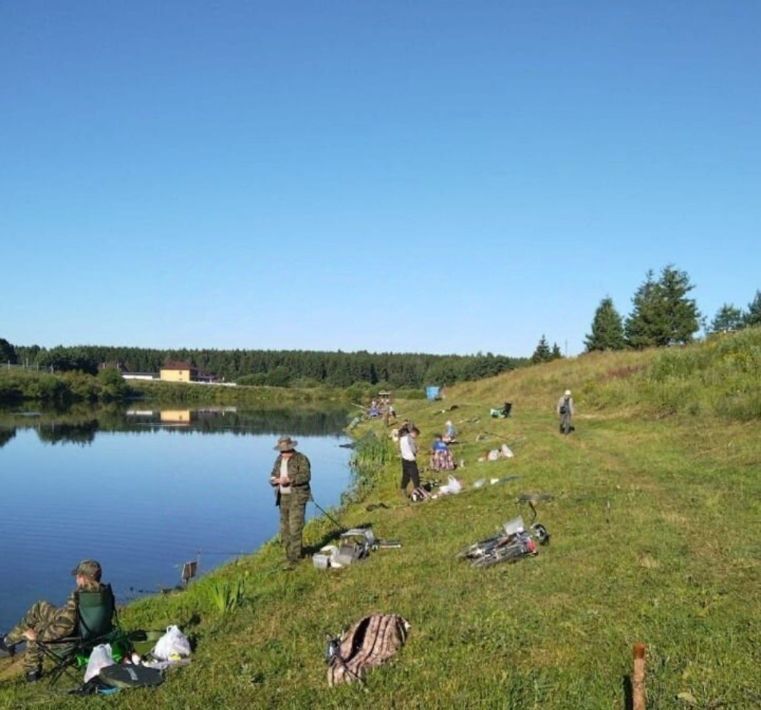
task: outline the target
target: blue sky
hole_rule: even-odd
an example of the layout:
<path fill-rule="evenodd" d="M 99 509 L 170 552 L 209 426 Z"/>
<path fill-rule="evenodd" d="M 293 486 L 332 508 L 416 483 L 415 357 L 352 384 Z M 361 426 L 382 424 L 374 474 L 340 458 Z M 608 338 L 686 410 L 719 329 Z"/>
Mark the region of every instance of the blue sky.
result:
<path fill-rule="evenodd" d="M 599 299 L 609 294 L 624 314 L 647 269 L 674 263 L 691 274 L 699 307 L 711 317 L 724 301 L 744 306 L 761 286 L 761 81 L 760 4 L 716 2 L 358 2 L 26 1 L 0 4 L 0 257 L 2 264 L 0 335 L 14 343 L 373 350 L 529 354 L 542 334 L 578 353 Z"/>

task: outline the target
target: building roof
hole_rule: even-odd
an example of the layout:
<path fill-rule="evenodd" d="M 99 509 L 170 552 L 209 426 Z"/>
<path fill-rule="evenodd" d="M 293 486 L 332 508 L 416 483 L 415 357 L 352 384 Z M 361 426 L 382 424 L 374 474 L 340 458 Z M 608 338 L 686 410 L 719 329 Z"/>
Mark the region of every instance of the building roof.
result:
<path fill-rule="evenodd" d="M 197 368 L 190 363 L 185 361 L 168 361 L 160 368 L 163 370 L 196 370 Z"/>

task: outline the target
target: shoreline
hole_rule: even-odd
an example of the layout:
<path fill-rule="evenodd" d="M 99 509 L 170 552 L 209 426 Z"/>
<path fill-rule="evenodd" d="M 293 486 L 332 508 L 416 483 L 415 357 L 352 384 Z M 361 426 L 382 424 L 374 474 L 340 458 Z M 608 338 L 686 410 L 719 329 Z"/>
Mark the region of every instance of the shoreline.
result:
<path fill-rule="evenodd" d="M 409 506 L 398 500 L 399 465 L 392 454 L 374 467 L 364 490 L 340 509 L 339 520 L 346 528 L 371 523 L 378 537 L 400 539 L 403 548 L 372 553 L 368 559 L 342 570 L 315 570 L 307 559 L 290 573 L 281 572 L 282 552 L 273 538 L 253 554 L 217 569 L 181 595 L 141 599 L 123 609 L 124 627 L 151 629 L 178 622 L 197 643 L 191 666 L 171 675 L 156 693 L 123 693 L 112 699 L 114 708 L 187 707 L 433 707 L 613 707 L 623 703 L 621 678 L 631 672 L 631 644 L 648 643 L 647 701 L 654 707 L 671 707 L 687 691 L 705 706 L 720 698 L 731 707 L 749 707 L 761 691 L 754 664 L 754 619 L 759 617 L 757 536 L 749 535 L 761 513 L 761 480 L 755 475 L 761 455 L 761 442 L 756 435 L 760 331 L 678 350 L 601 354 L 529 368 L 492 379 L 458 385 L 445 402 L 397 401 L 399 416 L 413 420 L 423 433 L 421 450 L 450 414 L 441 411 L 453 403 L 461 442 L 456 456 L 467 464 L 455 473 L 468 485 L 463 493 Z M 335 634 L 363 616 L 378 611 L 403 615 L 412 625 L 408 642 L 392 663 L 368 675 L 366 690 L 356 686 L 327 689 L 322 647 L 326 634 Z M 488 535 L 513 516 L 530 514 L 519 498 L 527 492 L 551 494 L 553 500 L 537 505 L 539 520 L 552 534 L 551 546 L 516 564 L 476 570 L 455 557 L 458 550 Z M 571 437 L 558 435 L 554 404 L 569 382 L 579 410 Z M 34 702 L 40 696 L 19 683 L 0 690 L 0 704 Z M 304 543 L 312 546 L 333 533 L 333 525 L 321 517 L 308 523 Z M 505 443 L 515 452 L 513 459 L 479 463 L 483 450 Z M 489 409 L 504 400 L 515 402 L 511 419 L 490 419 Z M 507 474 L 519 477 L 507 484 L 473 489 L 474 481 Z M 705 530 L 719 528 L 732 544 L 706 545 Z M 381 423 L 363 423 L 352 435 L 374 431 L 381 443 L 386 430 Z M 221 596 L 233 602 L 225 612 L 216 603 Z M 60 707 L 80 707 L 75 700 L 65 699 Z"/>

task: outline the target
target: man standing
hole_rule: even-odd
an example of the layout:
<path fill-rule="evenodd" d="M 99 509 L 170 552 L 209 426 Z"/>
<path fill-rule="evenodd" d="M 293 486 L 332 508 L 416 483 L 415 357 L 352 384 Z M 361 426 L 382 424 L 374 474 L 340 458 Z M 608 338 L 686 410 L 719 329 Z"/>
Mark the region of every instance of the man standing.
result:
<path fill-rule="evenodd" d="M 305 518 L 305 509 L 311 494 L 310 486 L 311 470 L 309 458 L 294 449 L 298 442 L 288 437 L 281 437 L 275 447 L 280 453 L 275 462 L 271 473 L 270 482 L 276 490 L 276 503 L 280 508 L 280 535 L 286 556 L 286 569 L 292 569 L 302 557 L 302 535 Z"/>
<path fill-rule="evenodd" d="M 573 430 L 572 421 L 572 417 L 574 413 L 574 405 L 570 390 L 566 390 L 559 400 L 555 411 L 560 418 L 560 432 L 565 435 L 569 434 Z"/>
<path fill-rule="evenodd" d="M 36 642 L 48 642 L 78 634 L 78 591 L 100 591 L 103 587 L 100 582 L 102 571 L 100 564 L 94 560 L 83 560 L 71 571 L 76 581 L 76 589 L 69 597 L 64 606 L 57 608 L 46 601 L 38 601 L 28 610 L 19 623 L 4 636 L 0 638 L 0 655 L 14 655 L 16 645 L 26 641 L 27 646 L 24 662 L 27 682 L 34 682 L 40 678 L 42 669 L 42 652 Z"/>
<path fill-rule="evenodd" d="M 420 433 L 417 427 L 413 426 L 399 439 L 402 464 L 401 495 L 406 498 L 408 482 L 412 481 L 413 485 L 413 489 L 420 488 L 420 482 L 419 473 L 416 461 L 417 447 L 417 437 Z"/>

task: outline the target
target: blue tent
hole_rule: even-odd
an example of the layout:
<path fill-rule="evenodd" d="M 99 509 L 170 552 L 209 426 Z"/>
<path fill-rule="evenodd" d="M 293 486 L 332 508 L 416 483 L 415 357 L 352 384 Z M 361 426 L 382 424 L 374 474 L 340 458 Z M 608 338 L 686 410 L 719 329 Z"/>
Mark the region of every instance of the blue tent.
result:
<path fill-rule="evenodd" d="M 440 399 L 440 395 L 441 387 L 439 386 L 427 386 L 425 392 L 426 390 L 426 396 L 428 400 L 435 400 Z"/>

